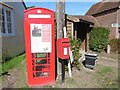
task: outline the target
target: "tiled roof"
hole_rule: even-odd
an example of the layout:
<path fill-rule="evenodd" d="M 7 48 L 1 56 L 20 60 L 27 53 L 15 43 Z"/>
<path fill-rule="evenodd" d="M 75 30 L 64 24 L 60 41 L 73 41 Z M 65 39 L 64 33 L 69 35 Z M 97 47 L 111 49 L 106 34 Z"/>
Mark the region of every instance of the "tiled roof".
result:
<path fill-rule="evenodd" d="M 70 15 L 66 18 L 68 19 L 75 22 L 79 22 L 84 20 L 84 21 L 89 23 L 90 24 L 94 24 L 94 26 L 100 26 L 97 20 L 95 20 L 97 19 L 92 16 L 88 15 L 82 15 L 84 16 L 80 15 Z"/>
<path fill-rule="evenodd" d="M 85 14 L 88 15 L 92 15 L 103 12 L 109 10 L 117 8 L 119 8 L 120 2 L 99 2 L 95 4 L 88 10 L 89 11 Z"/>

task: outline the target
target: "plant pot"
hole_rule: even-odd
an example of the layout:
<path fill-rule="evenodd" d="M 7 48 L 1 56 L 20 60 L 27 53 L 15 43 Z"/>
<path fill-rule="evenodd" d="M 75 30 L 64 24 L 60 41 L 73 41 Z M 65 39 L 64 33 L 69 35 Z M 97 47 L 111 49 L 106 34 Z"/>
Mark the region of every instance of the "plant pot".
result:
<path fill-rule="evenodd" d="M 96 60 L 97 58 L 97 54 L 85 54 L 85 67 L 89 68 L 94 69 Z"/>

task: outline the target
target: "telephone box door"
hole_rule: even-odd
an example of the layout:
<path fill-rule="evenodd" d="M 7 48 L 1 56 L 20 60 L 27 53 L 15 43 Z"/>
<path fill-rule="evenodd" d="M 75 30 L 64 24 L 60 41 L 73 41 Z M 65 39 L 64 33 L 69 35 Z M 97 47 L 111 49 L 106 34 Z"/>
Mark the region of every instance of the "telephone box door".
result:
<path fill-rule="evenodd" d="M 54 29 L 54 12 L 50 10 L 43 8 L 33 8 L 26 10 L 24 13 L 24 27 L 25 37 L 26 55 L 27 72 L 28 80 L 28 85 L 30 86 L 41 85 L 45 85 L 55 83 L 55 46 Z"/>

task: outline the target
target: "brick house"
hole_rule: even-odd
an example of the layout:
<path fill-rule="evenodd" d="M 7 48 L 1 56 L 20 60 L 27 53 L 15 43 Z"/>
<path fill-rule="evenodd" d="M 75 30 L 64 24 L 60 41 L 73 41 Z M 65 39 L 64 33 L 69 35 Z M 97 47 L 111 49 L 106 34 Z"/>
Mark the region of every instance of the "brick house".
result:
<path fill-rule="evenodd" d="M 118 38 L 119 38 L 120 27 L 116 27 L 116 25 L 120 24 L 120 2 L 99 2 L 95 4 L 87 11 L 87 13 L 86 14 L 82 16 L 80 15 L 67 15 L 66 23 L 67 29 L 67 35 L 75 36 L 75 37 L 80 39 L 82 40 L 82 44 L 81 49 L 87 52 L 89 49 L 89 41 L 88 43 L 89 38 L 89 34 L 92 28 L 95 27 L 105 27 L 110 29 L 109 39 Z"/>
<path fill-rule="evenodd" d="M 118 38 L 119 38 L 119 29 L 120 27 L 115 27 L 119 24 L 120 24 L 120 0 L 118 0 L 119 2 L 106 2 L 102 1 L 104 2 L 99 2 L 95 4 L 89 9 L 85 15 L 89 15 L 94 17 L 96 19 L 100 26 L 109 28 L 110 30 L 109 39 Z"/>

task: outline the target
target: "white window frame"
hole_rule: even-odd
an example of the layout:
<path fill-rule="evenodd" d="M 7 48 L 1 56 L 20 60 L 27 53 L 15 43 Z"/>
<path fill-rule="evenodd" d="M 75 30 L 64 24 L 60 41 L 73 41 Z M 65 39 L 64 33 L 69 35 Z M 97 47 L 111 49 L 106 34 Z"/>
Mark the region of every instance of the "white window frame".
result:
<path fill-rule="evenodd" d="M 2 6 L 3 11 L 4 9 L 4 13 L 5 27 L 5 33 L 1 33 L 0 31 L 0 37 L 4 37 L 15 36 L 14 23 L 13 13 L 13 9 L 10 8 L 3 5 Z M 12 33 L 8 33 L 8 29 L 7 22 L 6 10 L 10 11 L 11 17 L 11 29 Z"/>

